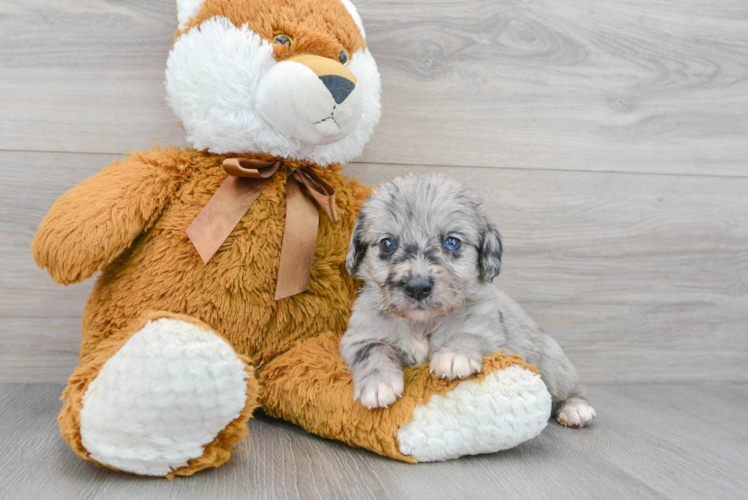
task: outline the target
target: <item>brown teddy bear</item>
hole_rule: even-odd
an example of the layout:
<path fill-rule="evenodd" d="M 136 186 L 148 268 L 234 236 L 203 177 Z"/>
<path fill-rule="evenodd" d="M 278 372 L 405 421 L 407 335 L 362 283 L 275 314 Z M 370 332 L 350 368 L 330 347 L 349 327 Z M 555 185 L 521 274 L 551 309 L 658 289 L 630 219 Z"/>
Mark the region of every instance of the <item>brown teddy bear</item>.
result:
<path fill-rule="evenodd" d="M 221 465 L 247 433 L 247 422 L 258 405 L 268 414 L 295 422 L 310 431 L 404 461 L 440 460 L 511 447 L 540 433 L 550 413 L 550 396 L 534 369 L 516 356 L 497 354 L 485 360 L 483 373 L 464 381 L 442 381 L 429 376 L 427 366 L 407 370 L 405 397 L 388 409 L 368 410 L 353 400 L 351 376 L 337 350 L 357 288 L 344 266 L 355 217 L 370 189 L 342 174 L 340 164 L 360 155 L 380 116 L 380 78 L 358 14 L 349 0 L 177 0 L 179 24 L 165 74 L 168 99 L 194 149 L 168 148 L 130 154 L 61 196 L 41 223 L 32 248 L 36 262 L 62 284 L 79 282 L 101 271 L 84 311 L 80 362 L 63 394 L 64 405 L 59 419 L 62 435 L 78 454 L 101 465 L 138 474 L 171 477 Z"/>

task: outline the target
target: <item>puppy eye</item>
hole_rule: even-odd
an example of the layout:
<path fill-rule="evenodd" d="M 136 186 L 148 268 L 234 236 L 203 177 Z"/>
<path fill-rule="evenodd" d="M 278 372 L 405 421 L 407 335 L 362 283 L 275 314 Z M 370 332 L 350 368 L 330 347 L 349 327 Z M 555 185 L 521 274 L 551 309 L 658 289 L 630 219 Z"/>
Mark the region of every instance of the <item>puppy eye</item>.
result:
<path fill-rule="evenodd" d="M 280 35 L 276 35 L 273 39 L 273 43 L 275 43 L 289 47 L 291 46 L 293 42 L 292 38 L 287 35 L 283 34 L 278 34 Z"/>
<path fill-rule="evenodd" d="M 393 253 L 396 249 L 397 245 L 393 237 L 386 237 L 380 241 L 379 246 L 380 250 L 382 254 L 389 255 Z"/>
<path fill-rule="evenodd" d="M 452 252 L 456 251 L 460 248 L 461 244 L 461 242 L 458 238 L 454 237 L 448 237 L 444 242 L 444 248 L 448 251 Z"/>
<path fill-rule="evenodd" d="M 339 53 L 338 59 L 341 64 L 345 65 L 347 64 L 349 60 L 349 56 L 346 50 L 342 49 Z"/>

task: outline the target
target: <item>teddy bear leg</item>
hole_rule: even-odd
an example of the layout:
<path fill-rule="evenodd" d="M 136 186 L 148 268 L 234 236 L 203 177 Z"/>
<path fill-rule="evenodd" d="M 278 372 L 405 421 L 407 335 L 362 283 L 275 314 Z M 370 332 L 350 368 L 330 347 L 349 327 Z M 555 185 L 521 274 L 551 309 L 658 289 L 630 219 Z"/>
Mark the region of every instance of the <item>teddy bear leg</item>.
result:
<path fill-rule="evenodd" d="M 199 470 L 220 465 L 230 458 L 231 449 L 248 435 L 247 422 L 257 405 L 259 389 L 253 370 L 226 341 L 203 323 L 191 317 L 163 312 L 147 314 L 127 329 L 109 336 L 84 358 L 71 377 L 63 395 L 63 407 L 59 420 L 62 435 L 78 454 L 102 466 L 142 475 L 161 476 L 189 475 Z"/>
<path fill-rule="evenodd" d="M 484 359 L 482 372 L 466 379 L 451 381 L 439 379 L 429 374 L 428 365 L 405 369 L 405 388 L 402 398 L 388 408 L 369 410 L 353 399 L 353 382 L 344 361 L 338 352 L 338 339 L 330 333 L 300 344 L 264 367 L 259 376 L 264 386 L 260 405 L 268 415 L 288 420 L 315 434 L 345 442 L 355 447 L 363 447 L 385 456 L 408 462 L 422 462 L 446 460 L 466 455 L 495 452 L 513 447 L 536 436 L 546 427 L 551 411 L 551 397 L 534 366 L 526 364 L 520 356 L 497 353 Z"/>

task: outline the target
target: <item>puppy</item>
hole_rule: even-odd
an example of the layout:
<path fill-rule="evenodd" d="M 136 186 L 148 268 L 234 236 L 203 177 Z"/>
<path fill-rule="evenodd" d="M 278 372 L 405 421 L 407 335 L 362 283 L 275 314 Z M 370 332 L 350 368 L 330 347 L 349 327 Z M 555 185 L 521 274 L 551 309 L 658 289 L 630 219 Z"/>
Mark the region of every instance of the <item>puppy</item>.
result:
<path fill-rule="evenodd" d="M 486 217 L 480 200 L 458 182 L 437 174 L 421 175 L 410 174 L 380 186 L 364 204 L 354 229 L 346 262 L 348 272 L 363 279 L 363 286 L 354 305 L 348 328 L 340 343 L 340 350 L 353 376 L 355 398 L 368 408 L 385 407 L 397 401 L 404 389 L 403 368 L 429 362 L 433 376 L 448 379 L 465 378 L 481 370 L 483 357 L 500 350 L 518 354 L 539 368 L 553 400 L 553 414 L 563 426 L 584 427 L 597 415 L 586 399 L 575 369 L 557 343 L 540 329 L 519 306 L 491 283 L 501 270 L 502 245 L 499 233 Z"/>

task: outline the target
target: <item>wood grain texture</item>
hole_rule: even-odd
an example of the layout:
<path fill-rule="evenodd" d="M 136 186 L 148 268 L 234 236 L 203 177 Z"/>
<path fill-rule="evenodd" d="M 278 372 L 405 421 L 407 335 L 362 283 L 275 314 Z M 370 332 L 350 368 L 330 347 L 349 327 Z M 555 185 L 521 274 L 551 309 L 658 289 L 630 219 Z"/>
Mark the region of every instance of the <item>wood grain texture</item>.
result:
<path fill-rule="evenodd" d="M 0 167 L 4 180 L 0 185 L 0 253 L 3 257 L 0 261 L 0 380 L 23 381 L 66 381 L 77 364 L 80 341 L 79 333 L 83 306 L 93 286 L 93 280 L 65 287 L 56 284 L 46 272 L 38 269 L 31 254 L 30 245 L 41 220 L 55 200 L 65 192 L 103 167 L 109 165 L 114 158 L 110 155 L 15 153 L 0 152 Z"/>
<path fill-rule="evenodd" d="M 743 0 L 657 0 L 526 0 L 410 1 L 358 0 L 359 9 L 367 27 L 368 42 L 379 63 L 383 82 L 383 120 L 361 161 L 378 163 L 448 165 L 748 176 L 748 7 Z M 174 0 L 31 0 L 23 2 L 0 0 L 0 149 L 17 150 L 124 153 L 151 147 L 153 143 L 183 145 L 184 135 L 165 102 L 162 80 L 175 22 Z"/>
<path fill-rule="evenodd" d="M 503 272 L 495 282 L 519 301 L 540 325 L 560 342 L 587 384 L 711 380 L 748 381 L 748 344 L 745 340 L 748 307 L 748 179 L 708 177 L 549 171 L 544 170 L 426 167 L 356 164 L 348 166 L 345 171 L 372 185 L 410 171 L 438 171 L 462 180 L 485 200 L 487 210 L 503 234 L 505 250 Z M 76 363 L 81 313 L 93 280 L 69 287 L 58 286 L 34 264 L 28 248 L 41 218 L 59 195 L 112 161 L 109 155 L 81 154 L 0 152 L 0 169 L 9 181 L 0 185 L 0 249 L 4 256 L 0 263 L 0 381 L 25 382 L 64 382 Z"/>
<path fill-rule="evenodd" d="M 407 465 L 313 436 L 288 423 L 263 417 L 250 420 L 252 447 L 244 446 L 225 466 L 171 482 L 128 475 L 96 467 L 74 455 L 58 434 L 56 419 L 62 385 L 0 385 L 0 494 L 7 500 L 35 498 L 127 499 L 184 499 L 201 498 L 298 499 L 527 498 L 550 499 L 566 498 L 739 499 L 748 496 L 748 424 L 735 417 L 745 410 L 748 384 L 715 384 L 593 387 L 590 394 L 601 416 L 590 427 L 582 430 L 564 429 L 552 421 L 539 437 L 509 451 L 432 464 Z M 693 401 L 709 401 L 710 409 Z"/>
<path fill-rule="evenodd" d="M 439 171 L 459 178 L 476 190 L 505 237 L 504 271 L 497 281 L 562 345 L 580 371 L 600 416 L 591 427 L 577 432 L 552 424 L 536 439 L 507 452 L 436 464 L 406 465 L 310 435 L 287 423 L 259 417 L 250 422 L 254 440 L 222 468 L 172 482 L 140 478 L 97 468 L 75 456 L 58 435 L 56 419 L 62 385 L 0 385 L 0 499 L 375 498 L 748 498 L 748 426 L 744 417 L 748 395 L 748 65 L 748 5 L 742 0 L 465 0 L 357 0 L 383 80 L 383 119 L 362 159 L 346 169 L 371 185 L 409 171 Z M 184 134 L 166 103 L 162 81 L 175 23 L 174 0 L 0 0 L 0 305 L 0 381 L 64 383 L 77 362 L 81 313 L 93 281 L 61 288 L 33 264 L 29 247 L 41 218 L 59 195 L 111 162 L 113 156 L 162 144 L 184 145 Z"/>

